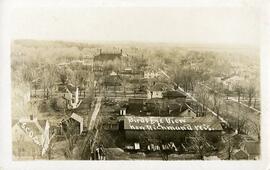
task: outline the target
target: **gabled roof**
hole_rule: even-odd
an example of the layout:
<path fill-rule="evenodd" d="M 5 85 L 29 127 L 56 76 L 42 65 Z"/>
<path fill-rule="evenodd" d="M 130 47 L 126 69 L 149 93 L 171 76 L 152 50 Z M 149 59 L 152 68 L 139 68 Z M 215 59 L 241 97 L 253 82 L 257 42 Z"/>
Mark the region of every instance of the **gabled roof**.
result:
<path fill-rule="evenodd" d="M 35 135 L 40 135 L 44 132 L 42 131 L 44 130 L 40 129 L 40 125 L 39 127 L 36 122 L 19 122 L 23 124 L 24 123 L 25 123 L 27 127 L 33 131 Z"/>
<path fill-rule="evenodd" d="M 72 118 L 77 121 L 81 123 L 83 123 L 83 118 L 75 113 L 72 113 L 71 118 Z"/>
<path fill-rule="evenodd" d="M 47 120 L 37 120 L 37 118 L 35 118 L 32 120 L 28 118 L 24 119 L 26 118 L 23 118 L 19 120 L 16 124 L 24 124 L 32 130 L 35 134 L 39 135 L 43 133 L 45 126 Z"/>
<path fill-rule="evenodd" d="M 150 117 L 130 116 L 125 116 L 124 121 L 124 129 L 127 130 L 177 130 L 175 131 L 188 130 L 211 131 L 216 130 L 220 131 L 223 130 L 219 120 L 215 117 L 214 116 L 196 117 Z"/>
<path fill-rule="evenodd" d="M 195 113 L 190 109 L 189 108 L 184 111 L 180 113 L 180 116 L 183 117 L 196 117 L 196 113 Z"/>
<path fill-rule="evenodd" d="M 112 71 L 110 74 L 110 76 L 117 76 L 118 74 L 116 72 Z"/>
<path fill-rule="evenodd" d="M 187 97 L 184 93 L 177 90 L 169 90 L 163 93 L 163 97 L 172 98 L 186 98 Z"/>
<path fill-rule="evenodd" d="M 164 83 L 157 83 L 148 89 L 151 91 L 164 91 L 170 87 L 166 84 Z"/>
<path fill-rule="evenodd" d="M 80 123 L 80 135 L 82 133 L 83 129 L 83 118 L 80 116 L 74 113 L 71 115 L 71 119 L 72 118 Z"/>
<path fill-rule="evenodd" d="M 67 84 L 66 87 L 68 90 L 69 91 L 72 93 L 74 93 L 76 91 L 76 87 L 75 86 L 71 84 Z"/>
<path fill-rule="evenodd" d="M 107 61 L 116 59 L 116 58 L 120 59 L 122 55 L 122 53 L 110 53 L 106 52 L 106 53 L 103 52 L 99 54 L 95 56 L 94 55 L 94 60 L 104 61 L 108 60 Z"/>
<path fill-rule="evenodd" d="M 42 129 L 45 129 L 46 124 L 47 120 L 37 120 Z"/>
<path fill-rule="evenodd" d="M 48 132 L 50 132 L 45 130 L 46 122 L 49 122 L 45 120 L 44 120 L 40 121 L 36 119 L 31 120 L 29 119 L 21 119 L 12 127 L 15 128 L 20 128 L 25 135 L 30 139 L 32 140 L 32 142 L 40 146 L 42 146 L 42 145 L 44 141 L 44 137 L 43 139 L 44 133 Z M 44 126 L 44 121 L 45 121 L 45 125 Z M 50 127 L 49 125 L 48 127 Z M 47 130 L 49 130 L 48 128 Z M 15 132 L 16 134 L 16 131 Z"/>
<path fill-rule="evenodd" d="M 12 128 L 20 128 L 25 134 L 25 135 L 30 137 L 31 139 L 32 137 L 33 142 L 39 145 L 42 143 L 42 137 L 40 137 L 44 135 L 44 133 L 47 120 L 37 120 L 36 118 L 32 120 L 30 119 L 25 119 L 23 118 L 18 121 L 14 120 L 13 119 L 13 124 Z M 37 142 L 35 138 L 38 137 L 38 141 Z"/>

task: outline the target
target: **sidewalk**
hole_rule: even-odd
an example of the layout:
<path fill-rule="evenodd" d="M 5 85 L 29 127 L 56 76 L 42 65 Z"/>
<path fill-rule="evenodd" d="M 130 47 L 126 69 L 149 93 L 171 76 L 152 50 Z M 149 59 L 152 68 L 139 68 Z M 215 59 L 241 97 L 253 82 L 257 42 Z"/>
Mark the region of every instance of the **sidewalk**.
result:
<path fill-rule="evenodd" d="M 241 105 L 246 107 L 258 113 L 262 112 L 261 111 L 249 106 L 248 105 L 241 102 L 238 102 L 238 100 L 233 98 L 229 98 L 228 100 L 230 100 L 239 104 L 241 104 Z"/>
<path fill-rule="evenodd" d="M 101 103 L 102 97 L 97 97 L 97 101 L 92 115 L 90 121 L 88 128 L 88 130 L 93 130 L 96 120 L 98 114 L 101 106 Z"/>

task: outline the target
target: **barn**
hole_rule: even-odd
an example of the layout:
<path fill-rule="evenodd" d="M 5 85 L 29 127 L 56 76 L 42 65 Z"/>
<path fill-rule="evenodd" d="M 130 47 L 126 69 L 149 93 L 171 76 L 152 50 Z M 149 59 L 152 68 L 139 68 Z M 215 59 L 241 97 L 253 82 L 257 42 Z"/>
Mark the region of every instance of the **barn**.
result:
<path fill-rule="evenodd" d="M 196 131 L 199 131 L 205 134 L 205 136 L 213 139 L 214 140 L 218 140 L 212 138 L 220 138 L 223 129 L 219 121 L 216 117 L 212 116 L 198 117 L 155 117 L 147 116 L 149 117 L 133 116 L 124 116 L 124 131 L 126 139 L 130 141 L 140 141 L 143 136 L 147 138 L 153 138 L 164 141 L 172 141 L 176 143 L 179 142 L 184 141 L 187 135 Z"/>

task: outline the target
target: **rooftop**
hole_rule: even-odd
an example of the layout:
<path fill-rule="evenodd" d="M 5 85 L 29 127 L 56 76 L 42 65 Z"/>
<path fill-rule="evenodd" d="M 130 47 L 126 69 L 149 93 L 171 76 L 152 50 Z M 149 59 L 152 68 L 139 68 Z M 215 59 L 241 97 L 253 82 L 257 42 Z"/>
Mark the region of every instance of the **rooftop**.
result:
<path fill-rule="evenodd" d="M 182 92 L 175 90 L 169 90 L 163 93 L 164 98 L 165 97 L 170 98 L 186 98 L 187 96 Z"/>
<path fill-rule="evenodd" d="M 185 130 L 198 130 L 209 131 L 216 130 L 220 131 L 223 130 L 218 119 L 217 118 L 212 116 L 198 117 L 149 117 L 129 116 L 125 116 L 124 121 L 124 129 L 127 130 L 174 130 L 178 131 Z"/>
<path fill-rule="evenodd" d="M 149 90 L 154 91 L 163 91 L 169 88 L 169 86 L 167 84 L 163 83 L 157 83 L 151 87 L 150 88 Z"/>
<path fill-rule="evenodd" d="M 107 60 L 107 61 L 109 60 L 113 60 L 117 58 L 120 59 L 122 55 L 122 50 L 119 52 L 102 52 L 102 50 L 100 50 L 100 53 L 98 55 L 94 56 L 94 60 L 104 61 Z"/>

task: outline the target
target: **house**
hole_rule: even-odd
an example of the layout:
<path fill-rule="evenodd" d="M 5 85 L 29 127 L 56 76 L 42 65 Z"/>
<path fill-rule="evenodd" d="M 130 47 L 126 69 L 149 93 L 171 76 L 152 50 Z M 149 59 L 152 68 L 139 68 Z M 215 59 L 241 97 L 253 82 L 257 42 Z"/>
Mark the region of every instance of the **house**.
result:
<path fill-rule="evenodd" d="M 105 87 L 110 89 L 111 88 L 113 90 L 115 90 L 115 88 L 118 89 L 120 88 L 122 79 L 121 78 L 116 72 L 112 71 L 109 75 L 105 77 L 103 84 Z"/>
<path fill-rule="evenodd" d="M 150 116 L 145 117 L 139 116 L 124 116 L 124 126 L 125 136 L 127 140 L 133 140 L 137 141 L 140 140 L 140 136 L 145 132 L 150 135 L 156 137 L 161 140 L 165 141 L 169 141 L 178 142 L 182 139 L 186 139 L 185 138 L 188 134 L 196 131 L 200 131 L 205 134 L 205 136 L 210 138 L 214 140 L 213 138 L 219 139 L 223 130 L 219 120 L 215 117 L 211 116 L 205 117 L 164 117 L 154 116 L 156 117 Z"/>
<path fill-rule="evenodd" d="M 46 120 L 38 120 L 31 115 L 30 118 L 23 119 L 17 120 L 19 121 L 13 120 L 12 133 L 13 154 L 16 158 L 20 159 L 21 157 L 35 159 L 40 158 L 45 153 L 48 148 L 49 142 L 50 142 L 49 138 L 51 137 L 50 130 L 50 125 L 48 121 Z"/>
<path fill-rule="evenodd" d="M 118 131 L 119 129 L 119 121 L 116 119 L 114 119 L 110 118 L 112 119 L 107 120 L 104 122 L 102 122 L 102 128 L 105 130 L 114 131 Z"/>
<path fill-rule="evenodd" d="M 121 48 L 120 52 L 102 52 L 102 49 L 100 49 L 99 54 L 95 56 L 94 57 L 94 62 L 103 62 L 101 63 L 108 61 L 112 61 L 116 59 L 121 59 L 123 52 Z"/>
<path fill-rule="evenodd" d="M 148 99 L 157 98 L 163 98 L 163 95 L 164 91 L 168 89 L 168 86 L 166 84 L 162 83 L 154 83 L 154 85 L 147 90 L 147 97 Z"/>
<path fill-rule="evenodd" d="M 130 75 L 134 73 L 133 72 L 132 68 L 128 67 L 121 71 L 122 74 Z"/>
<path fill-rule="evenodd" d="M 185 110 L 178 115 L 181 117 L 195 117 L 198 115 L 191 109 L 189 108 Z"/>
<path fill-rule="evenodd" d="M 82 101 L 83 100 L 79 100 L 79 89 L 78 86 L 74 92 L 74 89 L 72 88 L 67 88 L 67 90 L 68 94 L 63 96 L 65 97 L 64 98 L 67 100 L 68 100 L 68 106 L 67 104 L 68 109 L 75 109 L 79 107 Z"/>
<path fill-rule="evenodd" d="M 145 72 L 144 73 L 144 78 L 149 79 L 151 79 L 156 78 L 160 76 L 160 73 L 153 71 L 147 71 Z"/>
<path fill-rule="evenodd" d="M 190 108 L 190 112 L 187 110 L 189 106 L 186 106 L 186 103 L 180 103 L 176 101 L 171 101 L 165 100 L 161 98 L 143 99 L 139 99 L 134 98 L 136 99 L 129 99 L 129 103 L 127 109 L 127 113 L 135 115 L 139 115 L 142 116 L 146 115 L 151 116 L 149 115 L 164 116 L 168 116 L 168 115 L 172 116 L 191 117 L 196 117 L 196 115 L 191 107 Z"/>
<path fill-rule="evenodd" d="M 183 99 L 184 102 L 185 100 L 187 96 L 187 95 L 182 92 L 178 90 L 168 90 L 163 93 L 163 97 L 169 99 Z"/>
<path fill-rule="evenodd" d="M 127 111 L 130 112 L 135 112 L 135 113 L 137 112 L 141 112 L 145 109 L 144 108 L 145 99 L 137 98 L 129 98 L 128 102 L 128 106 Z"/>
<path fill-rule="evenodd" d="M 126 108 L 121 108 L 119 112 L 119 115 L 121 115 L 125 116 L 126 114 Z"/>
<path fill-rule="evenodd" d="M 61 126 L 61 134 L 63 134 L 67 132 L 69 129 L 70 133 L 71 133 L 79 135 L 82 134 L 83 130 L 83 128 L 84 122 L 83 124 L 84 119 L 82 117 L 75 113 L 71 113 L 73 114 L 69 117 L 64 119 L 60 122 Z"/>

